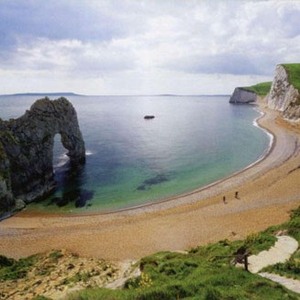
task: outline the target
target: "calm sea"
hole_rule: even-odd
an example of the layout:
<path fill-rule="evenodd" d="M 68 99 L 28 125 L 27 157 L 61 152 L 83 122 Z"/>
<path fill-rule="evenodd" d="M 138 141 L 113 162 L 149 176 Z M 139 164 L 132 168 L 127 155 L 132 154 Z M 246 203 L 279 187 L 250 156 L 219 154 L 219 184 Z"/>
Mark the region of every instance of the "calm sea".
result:
<path fill-rule="evenodd" d="M 254 125 L 254 121 L 259 115 L 253 106 L 228 104 L 229 96 L 199 96 L 187 97 L 165 96 L 83 96 L 72 96 L 68 98 L 76 108 L 87 151 L 87 158 L 85 166 L 76 172 L 69 169 L 64 149 L 61 145 L 59 136 L 55 136 L 54 162 L 56 179 L 58 183 L 56 192 L 50 197 L 41 202 L 29 205 L 27 209 L 57 212 L 110 211 L 161 200 L 166 197 L 177 195 L 204 186 L 242 169 L 259 159 L 269 147 L 270 139 L 266 132 Z M 15 118 L 23 114 L 38 97 L 34 96 L 1 96 L 0 101 L 0 117 L 4 119 Z M 145 120 L 144 115 L 155 115 L 155 119 Z"/>

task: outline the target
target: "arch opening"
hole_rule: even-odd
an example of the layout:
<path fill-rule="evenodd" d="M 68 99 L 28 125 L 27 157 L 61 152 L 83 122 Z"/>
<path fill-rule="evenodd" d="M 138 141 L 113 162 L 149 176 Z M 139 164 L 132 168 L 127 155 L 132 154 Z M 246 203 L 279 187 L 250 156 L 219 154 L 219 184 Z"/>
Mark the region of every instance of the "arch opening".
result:
<path fill-rule="evenodd" d="M 72 161 L 68 155 L 69 150 L 64 147 L 63 141 L 63 137 L 61 133 L 57 133 L 54 137 L 53 142 L 53 166 L 54 178 L 56 186 L 53 196 L 51 198 L 51 203 L 60 207 L 66 206 L 72 203 L 76 207 L 82 207 L 91 205 L 90 200 L 93 198 L 94 192 L 85 189 L 84 186 L 86 174 L 85 173 L 85 165 L 74 165 Z"/>
<path fill-rule="evenodd" d="M 55 135 L 53 141 L 53 155 L 52 162 L 54 173 L 55 173 L 58 168 L 62 167 L 68 163 L 69 159 L 69 158 L 67 155 L 68 150 L 64 147 L 61 141 L 61 136 L 59 133 Z"/>

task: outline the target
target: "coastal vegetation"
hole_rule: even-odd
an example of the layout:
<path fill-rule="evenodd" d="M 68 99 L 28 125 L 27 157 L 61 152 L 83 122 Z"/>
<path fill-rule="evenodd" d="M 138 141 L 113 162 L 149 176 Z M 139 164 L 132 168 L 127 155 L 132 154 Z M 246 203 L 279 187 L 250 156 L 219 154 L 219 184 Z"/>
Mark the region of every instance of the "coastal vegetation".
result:
<path fill-rule="evenodd" d="M 289 81 L 294 87 L 300 91 L 300 65 L 299 63 L 296 63 L 292 64 L 283 64 L 283 66 L 287 72 L 288 74 Z"/>
<path fill-rule="evenodd" d="M 15 260 L 0 256 L 0 286 L 4 284 L 8 286 L 13 282 L 30 281 L 32 274 L 36 275 L 35 282 L 46 282 L 48 278 L 55 278 L 54 274 L 62 274 L 63 270 L 57 271 L 58 266 L 67 265 L 67 270 L 65 278 L 60 277 L 55 282 L 55 288 L 62 289 L 80 284 L 81 288 L 87 288 L 66 297 L 70 300 L 97 299 L 227 299 L 298 299 L 297 295 L 278 284 L 254 274 L 247 272 L 242 268 L 235 267 L 232 263 L 235 253 L 242 247 L 252 254 L 256 254 L 263 250 L 268 249 L 276 242 L 275 234 L 280 231 L 293 237 L 300 243 L 300 207 L 291 213 L 291 220 L 281 225 L 271 227 L 262 232 L 249 235 L 245 240 L 233 241 L 223 240 L 216 243 L 191 249 L 187 252 L 161 252 L 142 258 L 136 265 L 141 271 L 139 276 L 127 280 L 123 289 L 117 290 L 98 288 L 100 282 L 94 278 L 101 276 L 102 283 L 113 281 L 118 271 L 112 266 L 104 262 L 91 259 L 84 262 L 84 268 L 78 269 L 76 262 L 77 256 L 58 250 L 46 255 L 35 255 L 19 260 Z M 299 279 L 300 269 L 299 259 L 300 255 L 299 248 L 287 262 L 266 268 L 268 272 L 278 273 L 285 276 Z M 50 297 L 46 294 L 36 294 L 37 299 L 46 299 L 41 297 Z"/>
<path fill-rule="evenodd" d="M 245 271 L 241 268 L 237 268 L 231 264 L 234 254 L 238 249 L 245 248 L 252 254 L 256 254 L 263 250 L 269 249 L 275 242 L 275 234 L 280 231 L 292 236 L 300 243 L 300 207 L 291 213 L 291 220 L 279 226 L 273 226 L 260 233 L 249 235 L 245 240 L 237 241 L 222 240 L 216 243 L 191 249 L 188 253 L 161 252 L 144 258 L 140 261 L 141 276 L 127 281 L 123 290 L 89 289 L 78 292 L 68 297 L 68 300 L 103 299 L 202 299 L 298 299 L 297 294 L 289 291 L 280 285 L 257 275 Z M 280 274 L 286 275 L 297 278 L 300 271 L 299 260 L 300 250 L 298 249 L 291 259 L 282 265 Z M 268 271 L 279 273 L 276 267 L 270 267 Z"/>
<path fill-rule="evenodd" d="M 249 235 L 244 241 L 231 241 L 225 240 L 212 244 L 191 249 L 187 254 L 166 252 L 159 253 L 143 258 L 140 262 L 141 276 L 127 281 L 123 290 L 116 291 L 104 289 L 89 289 L 77 293 L 69 297 L 68 300 L 99 299 L 298 299 L 297 295 L 287 290 L 278 284 L 265 279 L 257 275 L 246 272 L 242 268 L 237 268 L 230 264 L 234 252 L 243 247 L 253 254 L 269 248 L 276 242 L 275 234 L 281 230 L 293 237 L 300 243 L 300 207 L 292 212 L 290 220 L 282 225 L 270 227 L 263 232 Z M 280 273 L 279 266 L 269 267 L 268 271 L 299 279 L 300 269 L 299 261 L 300 249 L 285 263 L 280 265 Z"/>
<path fill-rule="evenodd" d="M 293 85 L 296 89 L 300 90 L 300 64 L 298 63 L 295 63 L 291 64 L 282 64 L 282 65 L 288 74 L 289 83 Z M 263 82 L 252 86 L 242 87 L 242 89 L 249 91 L 255 92 L 257 95 L 261 96 L 265 96 L 269 93 L 271 88 L 272 82 Z"/>
<path fill-rule="evenodd" d="M 257 95 L 262 96 L 266 96 L 269 92 L 271 88 L 272 82 L 263 82 L 252 86 L 244 87 L 242 89 L 249 91 L 255 92 Z"/>

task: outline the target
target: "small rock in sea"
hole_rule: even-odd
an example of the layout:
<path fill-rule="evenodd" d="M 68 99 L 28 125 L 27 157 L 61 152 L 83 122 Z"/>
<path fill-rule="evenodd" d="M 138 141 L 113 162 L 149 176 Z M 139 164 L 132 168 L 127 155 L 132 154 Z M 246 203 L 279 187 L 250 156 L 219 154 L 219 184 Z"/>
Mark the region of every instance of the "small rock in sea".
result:
<path fill-rule="evenodd" d="M 148 115 L 144 116 L 144 119 L 149 120 L 149 119 L 153 119 L 156 117 L 153 115 Z"/>

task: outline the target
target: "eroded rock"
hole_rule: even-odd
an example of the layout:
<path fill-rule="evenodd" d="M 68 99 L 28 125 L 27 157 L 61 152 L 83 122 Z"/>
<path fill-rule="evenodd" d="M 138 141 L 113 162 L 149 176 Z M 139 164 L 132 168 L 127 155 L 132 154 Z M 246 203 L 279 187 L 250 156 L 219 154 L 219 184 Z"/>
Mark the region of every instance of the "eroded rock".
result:
<path fill-rule="evenodd" d="M 230 103 L 234 103 L 236 104 L 240 103 L 242 104 L 247 103 L 251 103 L 256 101 L 257 100 L 257 96 L 256 93 L 245 89 L 241 87 L 236 87 L 229 101 Z"/>
<path fill-rule="evenodd" d="M 53 168 L 53 156 L 54 136 L 60 133 L 62 145 L 68 150 L 68 154 L 72 167 L 79 166 L 85 162 L 85 146 L 79 126 L 75 109 L 67 99 L 63 97 L 52 101 L 47 98 L 37 100 L 25 114 L 19 118 L 6 121 L 0 121 L 0 211 L 14 203 L 13 199 L 18 198 L 28 203 L 51 192 L 55 186 Z"/>
<path fill-rule="evenodd" d="M 275 110 L 282 112 L 283 117 L 292 120 L 300 120 L 300 94 L 298 90 L 291 84 L 289 78 L 288 73 L 284 67 L 284 65 L 277 65 L 275 72 L 274 80 L 273 80 L 270 92 L 267 98 L 268 107 Z"/>

